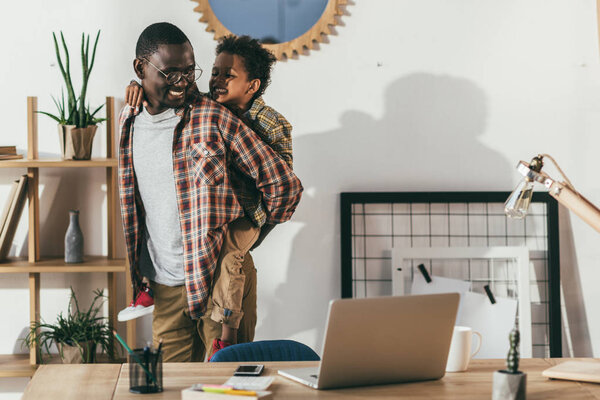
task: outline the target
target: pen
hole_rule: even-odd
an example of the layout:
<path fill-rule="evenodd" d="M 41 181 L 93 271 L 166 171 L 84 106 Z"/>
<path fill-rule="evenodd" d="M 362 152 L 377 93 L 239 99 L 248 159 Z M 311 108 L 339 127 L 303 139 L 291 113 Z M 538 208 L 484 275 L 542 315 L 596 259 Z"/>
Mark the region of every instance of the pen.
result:
<path fill-rule="evenodd" d="M 118 334 L 115 329 L 114 331 L 113 329 L 113 334 L 125 349 L 140 366 L 151 379 L 154 383 L 158 385 L 158 383 L 155 378 L 154 376 L 146 367 L 137 356 L 126 343 Z"/>

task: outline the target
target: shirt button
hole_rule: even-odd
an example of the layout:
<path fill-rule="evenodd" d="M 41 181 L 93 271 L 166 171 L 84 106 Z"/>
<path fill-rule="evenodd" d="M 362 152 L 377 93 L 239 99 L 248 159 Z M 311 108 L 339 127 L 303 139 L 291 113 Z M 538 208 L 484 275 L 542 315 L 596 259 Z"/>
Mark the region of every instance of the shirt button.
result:
<path fill-rule="evenodd" d="M 204 154 L 207 155 L 209 155 L 209 151 L 208 150 L 204 150 Z"/>

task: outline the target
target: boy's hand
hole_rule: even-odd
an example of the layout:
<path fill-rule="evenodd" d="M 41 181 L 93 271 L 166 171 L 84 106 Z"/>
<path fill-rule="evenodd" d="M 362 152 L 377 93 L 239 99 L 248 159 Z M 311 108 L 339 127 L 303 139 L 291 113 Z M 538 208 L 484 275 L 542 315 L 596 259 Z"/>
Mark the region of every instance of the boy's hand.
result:
<path fill-rule="evenodd" d="M 125 98 L 125 103 L 137 109 L 142 103 L 145 107 L 149 106 L 144 96 L 144 92 L 142 86 L 137 83 L 136 81 L 132 80 L 126 89 Z"/>

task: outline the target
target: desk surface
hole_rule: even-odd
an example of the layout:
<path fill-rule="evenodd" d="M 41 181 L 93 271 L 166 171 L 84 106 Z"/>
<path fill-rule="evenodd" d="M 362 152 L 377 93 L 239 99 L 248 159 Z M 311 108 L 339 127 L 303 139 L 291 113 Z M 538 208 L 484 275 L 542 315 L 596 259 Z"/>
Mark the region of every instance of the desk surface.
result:
<path fill-rule="evenodd" d="M 225 382 L 232 374 L 238 363 L 172 363 L 163 365 L 163 378 L 164 392 L 157 394 L 140 396 L 128 392 L 128 365 L 110 364 L 66 365 L 44 365 L 40 367 L 26 388 L 23 399 L 83 399 L 87 400 L 104 399 L 181 399 L 181 390 L 195 383 L 209 383 L 220 384 Z M 265 374 L 277 376 L 269 390 L 273 391 L 276 399 L 351 399 L 420 398 L 429 400 L 438 399 L 473 399 L 491 398 L 493 372 L 504 367 L 504 360 L 473 360 L 467 373 L 448 373 L 441 380 L 378 386 L 320 391 L 309 388 L 277 375 L 277 369 L 298 367 L 315 366 L 318 362 L 281 362 L 265 363 Z M 572 359 L 523 359 L 520 369 L 527 373 L 527 399 L 600 399 L 600 384 L 593 384 L 570 381 L 549 380 L 541 375 L 542 371 L 550 366 Z"/>

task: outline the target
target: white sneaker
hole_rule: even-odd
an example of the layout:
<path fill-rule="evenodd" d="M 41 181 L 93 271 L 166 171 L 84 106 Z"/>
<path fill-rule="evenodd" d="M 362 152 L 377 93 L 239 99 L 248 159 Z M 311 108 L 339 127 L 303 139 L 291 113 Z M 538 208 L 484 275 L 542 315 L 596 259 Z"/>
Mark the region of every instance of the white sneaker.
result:
<path fill-rule="evenodd" d="M 118 321 L 126 321 L 140 317 L 145 315 L 150 314 L 154 311 L 154 302 L 153 298 L 150 294 L 149 288 L 148 290 L 147 286 L 144 290 L 140 291 L 138 295 L 134 301 L 126 308 L 122 310 L 118 313 Z"/>

